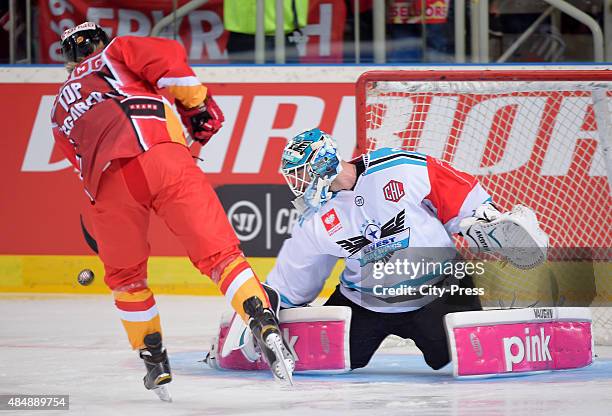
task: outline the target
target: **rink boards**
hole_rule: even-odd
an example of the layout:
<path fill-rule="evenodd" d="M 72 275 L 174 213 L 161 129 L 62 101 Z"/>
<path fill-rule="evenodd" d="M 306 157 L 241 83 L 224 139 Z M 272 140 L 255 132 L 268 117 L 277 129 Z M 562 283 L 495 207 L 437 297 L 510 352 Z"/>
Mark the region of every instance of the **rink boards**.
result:
<path fill-rule="evenodd" d="M 14 256 L 0 255 L 0 292 L 74 293 L 83 294 L 92 294 L 109 293 L 109 289 L 105 285 L 103 280 L 104 270 L 102 263 L 97 257 L 84 255 L 66 256 L 42 256 L 36 255 Z M 216 296 L 221 294 L 216 284 L 201 274 L 191 263 L 187 257 L 170 257 L 154 256 L 149 259 L 149 283 L 154 292 L 160 294 L 199 295 Z M 248 258 L 249 262 L 262 282 L 274 264 L 275 258 Z M 338 263 L 327 282 L 321 295 L 329 297 L 338 281 L 338 276 L 341 270 L 341 263 Z M 88 268 L 95 272 L 95 280 L 90 286 L 84 287 L 78 284 L 77 275 L 83 268 Z"/>
<path fill-rule="evenodd" d="M 355 143 L 355 82 L 359 75 L 374 67 L 356 66 L 287 66 L 283 67 L 261 66 L 252 68 L 219 66 L 196 67 L 198 77 L 210 86 L 226 115 L 225 127 L 205 149 L 194 149 L 194 153 L 203 159 L 199 164 L 215 187 L 248 256 L 259 277 L 264 280 L 284 239 L 288 237 L 297 215 L 289 203 L 289 195 L 278 169 L 278 161 L 285 139 L 316 124 L 338 138 L 343 157 L 351 157 Z M 0 292 L 107 293 L 103 283 L 103 268 L 83 240 L 78 219 L 88 202 L 81 190 L 81 184 L 53 142 L 50 127 L 49 112 L 65 71 L 59 66 L 0 67 L 0 111 L 11 122 L 2 127 L 5 139 L 0 171 L 3 181 L 3 203 L 0 210 Z M 150 283 L 158 293 L 215 295 L 219 293 L 214 284 L 202 277 L 190 263 L 180 245 L 159 220 L 153 218 L 150 235 L 152 254 L 149 264 Z M 91 286 L 84 288 L 76 283 L 76 274 L 85 267 L 95 271 L 97 278 Z M 322 295 L 328 295 L 336 283 L 340 268 L 338 264 Z M 384 67 L 384 69 L 430 70 L 436 67 Z M 255 218 L 245 226 L 235 219 L 242 216 Z M 594 69 L 602 67 L 588 66 L 564 66 L 565 69 Z M 525 66 L 504 66 L 508 70 Z M 538 66 L 528 66 L 533 69 L 543 69 Z"/>

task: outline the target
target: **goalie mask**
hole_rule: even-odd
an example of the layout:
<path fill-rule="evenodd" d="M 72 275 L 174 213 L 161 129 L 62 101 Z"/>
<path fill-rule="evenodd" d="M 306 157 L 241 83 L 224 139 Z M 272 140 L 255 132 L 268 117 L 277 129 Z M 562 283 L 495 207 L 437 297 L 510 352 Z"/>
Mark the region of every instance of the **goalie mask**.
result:
<path fill-rule="evenodd" d="M 292 191 L 298 197 L 292 202 L 301 214 L 308 211 L 315 212 L 326 202 L 332 198 L 333 194 L 329 189 L 331 184 L 341 170 L 340 158 L 337 152 L 337 146 L 335 140 L 329 135 L 316 128 L 299 134 L 289 141 L 283 152 L 282 159 L 282 173 Z"/>
<path fill-rule="evenodd" d="M 106 46 L 109 42 L 109 38 L 102 28 L 93 22 L 85 22 L 75 27 L 67 30 L 62 34 L 61 39 L 62 54 L 66 63 L 72 62 L 79 63 L 88 56 L 95 52 L 100 42 Z"/>

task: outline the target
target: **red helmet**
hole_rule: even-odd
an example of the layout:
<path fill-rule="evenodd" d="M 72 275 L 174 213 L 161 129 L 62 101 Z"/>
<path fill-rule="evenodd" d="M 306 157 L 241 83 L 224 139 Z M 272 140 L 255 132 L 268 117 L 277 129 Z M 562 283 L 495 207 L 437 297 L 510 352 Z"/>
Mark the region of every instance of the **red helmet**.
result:
<path fill-rule="evenodd" d="M 67 30 L 62 34 L 61 39 L 62 52 L 64 57 L 64 62 L 80 62 L 95 51 L 100 41 L 106 46 L 109 42 L 109 38 L 102 28 L 95 23 L 91 22 L 85 22 L 75 27 Z"/>

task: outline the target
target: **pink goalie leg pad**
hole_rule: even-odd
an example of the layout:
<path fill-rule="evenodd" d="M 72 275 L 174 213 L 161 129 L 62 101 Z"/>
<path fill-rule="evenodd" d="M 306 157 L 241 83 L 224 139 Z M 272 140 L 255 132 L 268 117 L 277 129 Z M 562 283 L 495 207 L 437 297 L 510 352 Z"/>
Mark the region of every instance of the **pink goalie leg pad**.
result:
<path fill-rule="evenodd" d="M 576 369 L 590 365 L 593 359 L 591 324 L 589 308 L 526 308 L 526 309 L 448 314 L 446 320 L 455 377 L 510 375 L 514 373 L 527 374 L 548 371 Z"/>
<path fill-rule="evenodd" d="M 345 307 L 327 307 L 319 307 L 297 308 L 281 311 L 280 318 L 280 327 L 284 337 L 296 357 L 296 372 L 312 372 L 335 373 L 350 371 L 349 343 L 348 339 L 351 311 Z M 242 370 L 263 370 L 269 368 L 261 357 L 255 361 L 250 361 L 241 350 L 235 350 L 223 357 L 218 352 L 217 361 L 218 366 L 223 369 Z M 222 351 L 227 334 L 231 322 L 222 322 L 220 329 L 217 351 Z"/>

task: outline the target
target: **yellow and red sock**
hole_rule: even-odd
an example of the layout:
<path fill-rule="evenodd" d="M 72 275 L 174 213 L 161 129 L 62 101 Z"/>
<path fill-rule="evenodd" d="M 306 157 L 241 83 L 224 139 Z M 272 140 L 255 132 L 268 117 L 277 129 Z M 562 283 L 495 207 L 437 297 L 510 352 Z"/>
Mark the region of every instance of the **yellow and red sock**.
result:
<path fill-rule="evenodd" d="M 270 307 L 269 300 L 260 282 L 244 257 L 240 256 L 234 259 L 224 267 L 217 284 L 222 293 L 230 303 L 232 307 L 242 318 L 245 322 L 248 321 L 249 317 L 244 310 L 243 306 L 243 302 L 250 297 L 255 296 L 261 300 L 265 309 Z"/>
<path fill-rule="evenodd" d="M 130 343 L 133 349 L 140 349 L 144 348 L 144 337 L 149 334 L 161 331 L 160 319 L 153 293 L 148 287 L 134 292 L 117 291 L 113 291 L 116 306 L 119 312 L 122 323 L 126 331 Z"/>

